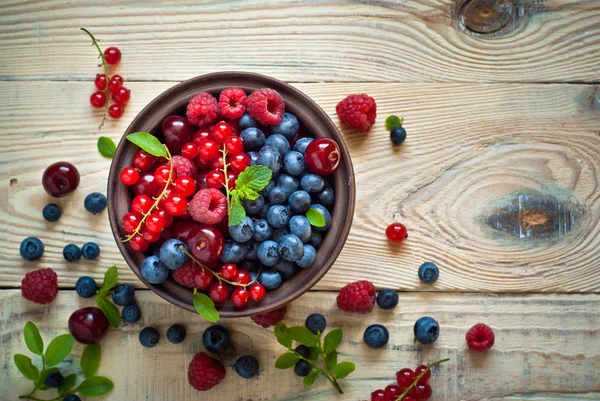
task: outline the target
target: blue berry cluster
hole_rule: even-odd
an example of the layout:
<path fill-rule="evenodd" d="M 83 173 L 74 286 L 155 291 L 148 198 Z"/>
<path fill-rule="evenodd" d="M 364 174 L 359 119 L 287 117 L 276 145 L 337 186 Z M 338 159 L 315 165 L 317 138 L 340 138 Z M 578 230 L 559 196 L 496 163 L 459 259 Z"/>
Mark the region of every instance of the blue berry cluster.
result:
<path fill-rule="evenodd" d="M 170 239 L 162 244 L 156 255 L 149 256 L 142 262 L 141 275 L 148 283 L 157 285 L 165 282 L 169 275 L 169 271 L 180 269 L 188 261 L 188 257 L 186 253 L 188 249 L 185 243 L 176 239 Z"/>

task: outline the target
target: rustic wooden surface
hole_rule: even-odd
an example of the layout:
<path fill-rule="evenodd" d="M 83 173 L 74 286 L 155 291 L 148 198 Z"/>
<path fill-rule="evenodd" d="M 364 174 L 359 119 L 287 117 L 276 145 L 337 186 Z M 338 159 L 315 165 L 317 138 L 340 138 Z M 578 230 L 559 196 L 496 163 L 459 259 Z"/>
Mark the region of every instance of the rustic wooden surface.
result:
<path fill-rule="evenodd" d="M 71 290 L 82 273 L 101 278 L 108 265 L 118 264 L 121 280 L 142 287 L 119 255 L 104 214 L 94 217 L 83 209 L 83 197 L 93 191 L 105 192 L 109 160 L 102 158 L 94 147 L 99 134 L 118 140 L 131 120 L 152 98 L 179 81 L 211 71 L 240 70 L 264 73 L 289 82 L 313 98 L 336 121 L 335 104 L 347 94 L 366 92 L 377 99 L 379 119 L 368 136 L 341 129 L 351 152 L 357 180 L 357 207 L 350 236 L 336 264 L 312 292 L 293 304 L 286 321 L 298 325 L 312 310 L 326 314 L 331 326 L 345 328 L 344 358 L 356 362 L 359 368 L 345 383 L 347 394 L 337 399 L 367 400 L 371 391 L 392 382 L 395 370 L 448 356 L 453 360 L 434 375 L 434 401 L 600 400 L 599 296 L 600 288 L 600 88 L 600 3 L 596 1 L 528 0 L 491 0 L 373 1 L 199 2 L 151 0 L 127 3 L 68 1 L 0 2 L 0 256 L 1 400 L 12 400 L 28 389 L 24 378 L 15 370 L 11 354 L 25 351 L 21 331 L 26 320 L 36 321 L 45 338 L 65 332 L 68 315 L 83 302 Z M 256 354 L 261 362 L 260 378 L 243 382 L 229 367 L 226 382 L 205 395 L 194 392 L 187 384 L 184 371 L 193 354 L 201 349 L 199 337 L 206 326 L 201 319 L 169 305 L 148 291 L 138 291 L 144 323 L 112 331 L 104 342 L 103 372 L 115 380 L 116 387 L 106 400 L 221 399 L 225 400 L 336 399 L 330 386 L 322 382 L 307 390 L 290 372 L 277 372 L 271 365 L 280 351 L 271 334 L 247 320 L 226 322 L 241 350 Z M 123 118 L 110 122 L 98 133 L 99 112 L 88 106 L 98 62 L 88 37 L 78 30 L 82 25 L 93 31 L 105 46 L 116 45 L 124 52 L 119 70 L 133 94 Z M 334 294 L 344 283 L 367 278 L 378 286 L 402 290 L 400 306 L 394 313 L 378 311 L 365 318 L 338 312 Z M 56 225 L 44 222 L 40 209 L 50 200 L 39 183 L 44 168 L 60 159 L 76 164 L 83 177 L 78 192 L 58 202 L 65 213 Z M 58 272 L 61 293 L 52 305 L 43 308 L 24 301 L 17 289 L 25 272 L 48 265 Z M 141 326 L 155 324 L 164 333 L 168 324 L 184 321 L 191 338 L 181 347 L 163 342 L 153 350 L 141 350 L 136 337 Z M 491 352 L 476 356 L 465 350 L 464 332 L 479 320 L 495 328 L 499 340 Z M 414 344 L 411 332 L 414 321 L 424 314 L 436 317 L 442 325 L 441 339 L 431 348 Z M 102 247 L 99 261 L 68 264 L 62 258 L 63 245 L 94 240 Z M 381 351 L 367 350 L 361 340 L 366 323 L 384 322 L 392 334 L 391 344 Z M 391 147 L 383 122 L 390 113 L 405 117 L 408 140 L 400 147 Z M 24 262 L 18 255 L 19 241 L 30 235 L 41 237 L 47 248 L 37 263 Z M 399 247 L 390 247 L 382 232 L 391 221 L 403 221 L 409 228 L 409 239 Z M 415 271 L 423 261 L 435 261 L 441 268 L 440 280 L 433 286 L 420 285 Z"/>

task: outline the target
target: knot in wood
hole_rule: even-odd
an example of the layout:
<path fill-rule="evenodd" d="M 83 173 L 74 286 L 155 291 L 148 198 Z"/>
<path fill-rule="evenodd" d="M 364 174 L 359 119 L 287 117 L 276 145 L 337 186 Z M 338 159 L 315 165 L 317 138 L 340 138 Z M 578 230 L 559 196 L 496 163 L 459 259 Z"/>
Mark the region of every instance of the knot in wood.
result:
<path fill-rule="evenodd" d="M 482 34 L 488 34 L 496 32 L 505 27 L 511 20 L 514 9 L 514 4 L 509 0 L 468 0 L 463 6 L 461 10 L 460 16 L 466 28 L 474 32 Z"/>

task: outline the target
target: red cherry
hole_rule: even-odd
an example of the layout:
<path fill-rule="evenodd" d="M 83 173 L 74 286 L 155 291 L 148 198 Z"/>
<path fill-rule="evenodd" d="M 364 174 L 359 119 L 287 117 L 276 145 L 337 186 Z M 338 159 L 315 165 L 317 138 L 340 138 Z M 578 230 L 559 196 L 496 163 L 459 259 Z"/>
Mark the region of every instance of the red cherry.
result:
<path fill-rule="evenodd" d="M 341 161 L 341 153 L 338 144 L 330 138 L 319 138 L 312 141 L 307 147 L 305 153 L 305 163 L 309 170 L 316 174 L 323 175 L 331 175 L 338 169 Z"/>
<path fill-rule="evenodd" d="M 213 138 L 218 144 L 223 144 L 226 139 L 232 135 L 232 128 L 229 124 L 224 121 L 219 121 L 214 127 L 212 133 Z"/>
<path fill-rule="evenodd" d="M 385 391 L 388 396 L 391 400 L 395 400 L 402 394 L 404 390 L 400 387 L 396 385 L 392 384 L 389 384 L 385 389 Z"/>
<path fill-rule="evenodd" d="M 192 160 L 196 158 L 198 154 L 198 145 L 192 142 L 188 142 L 182 146 L 181 152 L 184 157 L 188 159 Z"/>
<path fill-rule="evenodd" d="M 94 82 L 95 85 L 98 90 L 103 91 L 106 89 L 106 85 L 107 79 L 105 74 L 97 74 L 97 75 Z"/>
<path fill-rule="evenodd" d="M 132 234 L 136 229 L 139 225 L 142 219 L 142 216 L 138 214 L 130 212 L 124 215 L 121 222 L 125 233 L 128 234 Z"/>
<path fill-rule="evenodd" d="M 140 178 L 139 173 L 135 168 L 131 166 L 127 166 L 121 171 L 120 176 L 120 180 L 123 184 L 128 186 L 133 185 L 138 182 L 139 178 Z"/>
<path fill-rule="evenodd" d="M 197 187 L 199 189 L 209 188 L 208 187 L 206 181 L 206 177 L 207 173 L 201 172 L 200 172 L 196 175 Z"/>
<path fill-rule="evenodd" d="M 236 282 L 244 285 L 249 284 L 251 280 L 250 274 L 247 270 L 243 269 L 239 269 L 237 272 Z"/>
<path fill-rule="evenodd" d="M 195 160 L 197 166 L 200 171 L 205 170 L 203 171 L 210 170 L 211 168 L 211 161 L 207 161 L 201 158 L 200 155 L 198 155 Z"/>
<path fill-rule="evenodd" d="M 129 244 L 131 249 L 136 252 L 143 252 L 147 250 L 149 245 L 148 241 L 140 234 L 136 234 L 130 239 Z"/>
<path fill-rule="evenodd" d="M 218 189 L 222 187 L 224 183 L 224 178 L 223 174 L 219 171 L 215 170 L 210 170 L 206 175 L 206 184 L 209 188 L 213 188 Z"/>
<path fill-rule="evenodd" d="M 201 291 L 205 291 L 209 288 L 213 281 L 213 274 L 206 268 L 202 268 L 194 273 L 193 280 L 195 285 L 197 289 Z"/>
<path fill-rule="evenodd" d="M 164 228 L 168 227 L 172 224 L 173 220 L 174 219 L 172 215 L 167 212 L 164 208 L 158 207 L 152 213 L 161 216 L 164 220 Z"/>
<path fill-rule="evenodd" d="M 123 78 L 119 75 L 114 75 L 110 80 L 108 84 L 108 89 L 111 94 L 118 93 L 118 90 L 122 87 L 124 82 Z"/>
<path fill-rule="evenodd" d="M 133 192 L 135 195 L 144 194 L 153 197 L 157 196 L 159 191 L 161 188 L 156 181 L 152 173 L 146 173 L 141 176 L 137 183 L 132 186 Z"/>
<path fill-rule="evenodd" d="M 190 232 L 194 229 L 200 225 L 197 222 L 188 220 L 178 220 L 172 227 L 172 237 L 181 241 L 186 242 L 188 238 Z"/>
<path fill-rule="evenodd" d="M 230 162 L 231 167 L 230 165 L 232 171 L 239 174 L 240 173 L 250 166 L 251 161 L 249 156 L 245 153 L 241 153 L 235 155 L 231 157 Z"/>
<path fill-rule="evenodd" d="M 166 199 L 164 206 L 167 212 L 173 216 L 177 216 L 182 215 L 185 211 L 187 207 L 187 202 L 186 198 L 180 195 L 172 193 Z"/>
<path fill-rule="evenodd" d="M 161 236 L 161 231 L 153 232 L 148 231 L 147 227 L 142 233 L 142 235 L 146 241 L 150 242 L 148 243 L 153 243 L 159 240 Z"/>
<path fill-rule="evenodd" d="M 57 197 L 62 197 L 70 194 L 77 188 L 80 180 L 79 172 L 73 165 L 67 162 L 58 162 L 47 167 L 43 174 L 42 181 L 43 187 L 46 192 L 52 196 Z"/>
<path fill-rule="evenodd" d="M 154 202 L 149 196 L 145 195 L 138 195 L 131 201 L 131 211 L 138 214 L 145 215 L 149 211 L 152 206 Z"/>
<path fill-rule="evenodd" d="M 396 377 L 398 385 L 403 388 L 408 388 L 413 382 L 415 378 L 415 374 L 412 370 L 407 368 L 402 369 L 396 373 Z"/>
<path fill-rule="evenodd" d="M 431 376 L 431 370 L 428 370 L 419 381 L 419 383 L 427 383 L 429 380 Z M 425 365 L 419 365 L 415 370 L 415 376 L 417 377 L 423 372 L 427 370 L 427 366 Z"/>
<path fill-rule="evenodd" d="M 116 47 L 109 47 L 105 49 L 104 54 L 104 59 L 107 64 L 113 65 L 118 63 L 121 59 L 121 51 Z"/>
<path fill-rule="evenodd" d="M 156 182 L 161 186 L 165 186 L 169 178 L 170 172 L 170 167 L 166 165 L 162 165 L 164 166 L 160 166 L 155 170 L 154 175 Z M 176 179 L 176 172 L 174 169 L 171 175 L 171 179 L 172 181 Z"/>
<path fill-rule="evenodd" d="M 225 302 L 229 297 L 229 289 L 226 284 L 222 283 L 214 282 L 210 287 L 209 292 L 209 296 L 214 303 L 219 304 Z"/>
<path fill-rule="evenodd" d="M 256 282 L 251 285 L 249 290 L 251 298 L 255 301 L 259 301 L 263 299 L 266 294 L 266 290 L 265 289 L 260 283 Z"/>
<path fill-rule="evenodd" d="M 148 153 L 141 149 L 138 149 L 134 154 L 132 163 L 135 168 L 142 172 L 146 172 L 148 170 L 153 166 L 156 159 L 155 156 Z"/>
<path fill-rule="evenodd" d="M 69 318 L 68 325 L 69 331 L 76 341 L 85 344 L 94 344 L 100 342 L 108 331 L 109 325 L 108 320 L 100 308 L 93 307 L 87 307 L 74 311 Z"/>
<path fill-rule="evenodd" d="M 212 131 L 207 127 L 203 127 L 205 128 L 201 128 L 194 133 L 193 137 L 193 141 L 196 145 L 200 145 L 204 140 L 208 139 L 212 139 Z"/>
<path fill-rule="evenodd" d="M 237 278 L 237 267 L 236 265 L 231 263 L 227 263 L 222 266 L 219 273 L 225 280 L 231 281 L 235 281 Z"/>
<path fill-rule="evenodd" d="M 242 287 L 239 287 L 235 289 L 231 295 L 231 300 L 233 304 L 236 308 L 241 308 L 245 307 L 248 303 L 250 297 L 249 293 L 246 289 Z"/>
<path fill-rule="evenodd" d="M 413 397 L 418 401 L 423 401 L 429 399 L 432 394 L 432 389 L 429 384 L 426 383 L 422 384 L 418 383 L 410 392 Z"/>
<path fill-rule="evenodd" d="M 207 139 L 200 143 L 198 149 L 199 155 L 203 160 L 208 161 L 215 159 L 219 156 L 219 147 L 218 143 L 211 139 Z"/>
<path fill-rule="evenodd" d="M 189 232 L 186 242 L 186 244 L 191 253 L 200 261 L 204 263 L 213 263 L 218 261 L 223 251 L 224 245 L 224 238 L 222 233 L 218 229 L 213 226 L 201 224 Z"/>
<path fill-rule="evenodd" d="M 195 192 L 196 188 L 196 182 L 190 177 L 183 176 L 178 178 L 175 182 L 175 192 L 185 197 L 191 196 Z"/>
<path fill-rule="evenodd" d="M 151 233 L 160 233 L 160 231 L 164 228 L 165 220 L 163 217 L 157 214 L 153 213 L 151 213 L 147 218 L 145 221 L 146 225 L 146 230 Z"/>
<path fill-rule="evenodd" d="M 97 91 L 92 94 L 90 98 L 90 103 L 93 107 L 97 108 L 101 108 L 105 106 L 107 100 L 105 92 L 99 91 Z"/>
<path fill-rule="evenodd" d="M 192 141 L 192 137 L 194 133 L 195 127 L 190 123 L 183 116 L 173 115 L 166 118 L 163 122 L 161 126 L 165 143 L 171 152 L 175 154 L 181 152 L 183 146 L 187 143 Z"/>
<path fill-rule="evenodd" d="M 243 141 L 240 137 L 231 135 L 225 139 L 225 145 L 227 152 L 231 155 L 235 155 L 243 152 L 244 148 L 243 145 Z"/>
<path fill-rule="evenodd" d="M 399 223 L 391 223 L 386 229 L 386 235 L 389 240 L 393 242 L 400 242 L 408 237 L 406 228 L 403 224 Z"/>
<path fill-rule="evenodd" d="M 123 105 L 127 103 L 130 99 L 130 92 L 126 87 L 122 86 L 117 92 L 113 93 L 112 94 L 112 98 L 115 103 L 119 105 Z"/>
<path fill-rule="evenodd" d="M 114 104 L 109 107 L 108 113 L 110 117 L 116 119 L 120 118 L 123 114 L 123 107 L 120 105 Z"/>

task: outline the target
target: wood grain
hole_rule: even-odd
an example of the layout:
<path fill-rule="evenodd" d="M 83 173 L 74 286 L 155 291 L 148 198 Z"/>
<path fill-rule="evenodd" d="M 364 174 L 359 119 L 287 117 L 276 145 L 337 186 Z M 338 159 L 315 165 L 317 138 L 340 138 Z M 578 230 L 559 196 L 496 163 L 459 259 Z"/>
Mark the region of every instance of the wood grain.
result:
<path fill-rule="evenodd" d="M 358 2 L 331 0 L 268 2 L 254 0 L 241 2 L 213 1 L 194 2 L 153 0 L 129 3 L 73 1 L 3 2 L 0 6 L 0 78 L 7 80 L 87 80 L 95 74 L 96 53 L 87 36 L 79 31 L 80 26 L 88 28 L 107 46 L 116 45 L 123 51 L 122 69 L 126 80 L 182 80 L 204 73 L 228 70 L 241 70 L 263 73 L 288 81 L 491 82 L 598 82 L 600 78 L 600 3 L 593 0 L 527 0 L 516 2 L 512 12 L 519 20 L 507 30 L 489 35 L 465 33 L 465 22 L 458 23 L 457 15 L 463 0 L 374 1 Z M 478 30 L 478 22 L 467 23 L 466 27 Z"/>
<path fill-rule="evenodd" d="M 581 295 L 474 295 L 401 293 L 399 307 L 392 311 L 377 310 L 366 316 L 342 313 L 335 307 L 335 294 L 311 292 L 292 304 L 284 322 L 290 325 L 301 325 L 309 312 L 321 312 L 328 318 L 328 328 L 343 327 L 345 337 L 340 350 L 340 359 L 357 363 L 357 371 L 342 383 L 346 395 L 336 397 L 330 384 L 321 378 L 308 390 L 291 371 L 278 371 L 273 366 L 275 360 L 284 350 L 275 340 L 271 330 L 264 329 L 245 319 L 222 321 L 231 331 L 238 356 L 251 353 L 259 359 L 261 366 L 257 379 L 246 381 L 238 377 L 231 368 L 236 356 L 229 354 L 225 359 L 227 375 L 223 383 L 207 393 L 198 394 L 188 385 L 185 377 L 188 364 L 194 354 L 202 350 L 201 335 L 208 324 L 199 317 L 174 307 L 148 291 L 139 291 L 136 297 L 142 309 L 143 319 L 141 323 L 111 330 L 103 342 L 103 361 L 99 372 L 115 380 L 115 390 L 104 399 L 205 400 L 288 400 L 299 399 L 326 400 L 366 400 L 371 391 L 393 383 L 396 370 L 448 357 L 451 361 L 441 366 L 433 375 L 431 382 L 434 392 L 433 401 L 522 399 L 513 396 L 531 397 L 535 400 L 599 399 L 600 395 L 600 325 L 600 296 L 595 294 Z M 0 323 L 3 328 L 3 345 L 0 349 L 0 360 L 5 368 L 0 375 L 0 398 L 8 400 L 28 390 L 28 381 L 19 375 L 12 361 L 12 353 L 28 353 L 22 338 L 22 328 L 27 320 L 37 323 L 45 340 L 64 332 L 69 316 L 77 306 L 89 303 L 80 299 L 71 291 L 62 291 L 51 306 L 37 306 L 24 301 L 17 290 L 0 291 Z M 478 321 L 484 321 L 496 331 L 496 343 L 489 352 L 478 354 L 467 351 L 464 339 L 465 331 Z M 441 334 L 434 346 L 423 346 L 413 341 L 412 326 L 417 318 L 429 314 L 441 324 Z M 363 344 L 362 335 L 365 328 L 371 323 L 384 323 L 390 331 L 390 341 L 384 350 L 370 350 Z M 163 337 L 154 349 L 142 349 L 137 338 L 139 330 L 146 325 L 156 326 Z M 166 330 L 173 323 L 184 323 L 189 336 L 182 345 L 172 345 L 164 338 Z M 546 393 L 563 393 L 560 399 Z M 82 346 L 76 346 L 74 354 L 79 355 Z M 72 360 L 67 360 L 64 368 L 69 370 Z"/>
<path fill-rule="evenodd" d="M 295 84 L 313 98 L 336 120 L 334 106 L 346 93 L 366 91 L 377 99 L 380 119 L 368 136 L 342 130 L 350 149 L 358 183 L 356 213 L 349 239 L 336 264 L 316 289 L 337 289 L 345 283 L 369 277 L 379 288 L 383 286 L 406 290 L 515 291 L 600 291 L 600 225 L 598 173 L 600 169 L 600 112 L 590 106 L 595 87 L 584 85 L 374 84 Z M 50 266 L 59 272 L 61 286 L 71 286 L 84 271 L 100 279 L 107 266 L 117 263 L 124 281 L 140 284 L 118 254 L 105 214 L 94 216 L 83 210 L 83 197 L 93 191 L 105 191 L 109 162 L 96 151 L 98 112 L 87 105 L 92 83 L 5 82 L 0 84 L 0 134 L 2 138 L 0 178 L 0 225 L 5 233 L 0 239 L 0 249 L 4 249 L 0 275 L 1 286 L 18 286 L 24 273 L 37 266 Z M 550 196 L 575 211 L 570 230 L 551 236 L 518 236 L 490 226 L 491 215 L 528 193 Z M 70 161 L 78 167 L 82 176 L 80 187 L 73 195 L 59 201 L 66 214 L 54 225 L 43 221 L 40 210 L 50 201 L 39 182 L 43 171 L 50 163 L 60 160 Z M 149 101 L 172 84 L 168 83 L 132 83 L 132 100 L 121 120 L 110 122 L 101 133 L 118 141 L 129 121 Z M 62 259 L 62 248 L 69 243 L 81 244 L 94 239 L 101 247 L 100 260 L 69 264 Z M 383 125 L 384 117 L 392 113 L 404 116 L 409 137 L 401 147 L 392 147 Z M 25 263 L 18 254 L 19 241 L 28 236 L 40 236 L 47 248 L 39 263 Z M 433 286 L 420 286 L 416 273 L 419 264 L 430 260 L 441 266 L 440 280 Z M 386 225 L 399 220 L 409 227 L 409 239 L 399 247 L 388 244 L 384 235 Z M 545 231 L 534 214 L 525 216 L 528 229 Z M 47 102 L 49 92 L 64 101 Z"/>

